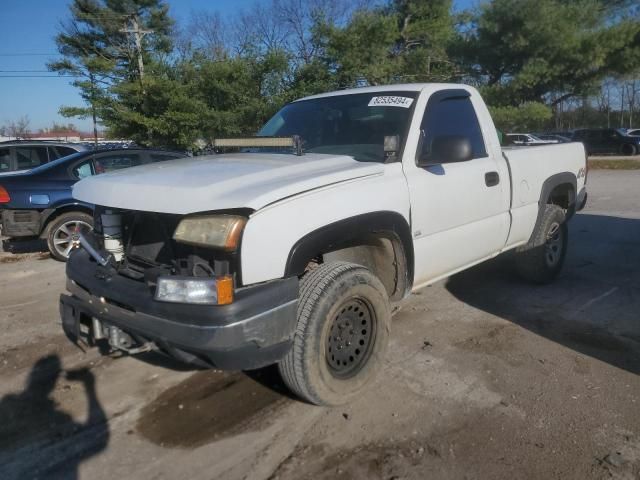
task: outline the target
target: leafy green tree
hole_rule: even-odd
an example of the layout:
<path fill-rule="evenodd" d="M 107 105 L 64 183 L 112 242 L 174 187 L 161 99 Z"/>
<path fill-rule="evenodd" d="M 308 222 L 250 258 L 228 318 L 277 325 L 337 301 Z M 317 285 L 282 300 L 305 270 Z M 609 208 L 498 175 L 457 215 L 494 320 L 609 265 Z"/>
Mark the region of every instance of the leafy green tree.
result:
<path fill-rule="evenodd" d="M 397 42 L 398 48 L 402 55 L 402 73 L 407 80 L 416 82 L 447 81 L 457 74 L 457 68 L 449 57 L 449 50 L 455 37 L 454 18 L 451 12 L 452 8 L 452 0 L 394 0 L 391 10 L 397 17 L 400 38 Z"/>
<path fill-rule="evenodd" d="M 490 112 L 496 127 L 500 130 L 505 132 L 522 131 L 536 131 L 545 129 L 553 116 L 551 108 L 544 104 L 537 102 L 527 102 L 517 107 L 509 106 L 490 107 Z"/>
<path fill-rule="evenodd" d="M 394 0 L 383 7 L 358 11 L 345 26 L 327 26 L 318 28 L 325 39 L 325 57 L 331 71 L 335 71 L 339 85 L 350 86 L 362 83 L 374 85 L 402 81 L 442 81 L 450 79 L 454 75 L 455 68 L 448 55 L 448 50 L 454 38 L 454 24 L 451 12 L 452 0 Z"/>
<path fill-rule="evenodd" d="M 63 25 L 61 31 L 55 38 L 62 59 L 48 64 L 50 70 L 77 77 L 72 84 L 78 88 L 86 106 L 62 106 L 59 113 L 68 117 L 92 118 L 94 135 L 97 140 L 97 122 L 102 119 L 110 129 L 112 125 L 107 120 L 117 118 L 113 111 L 123 112 L 124 105 L 119 103 L 118 92 L 132 90 L 121 85 L 125 83 L 137 82 L 140 90 L 144 91 L 144 65 L 160 55 L 167 55 L 172 51 L 170 39 L 172 21 L 168 16 L 168 6 L 161 0 L 74 0 L 70 7 L 71 19 Z M 141 101 L 136 107 L 140 109 L 143 105 Z M 141 95 L 135 95 L 137 99 L 141 100 Z"/>
<path fill-rule="evenodd" d="M 460 42 L 458 50 L 461 60 L 473 77 L 487 88 L 483 91 L 493 103 L 499 105 L 516 105 L 529 101 L 543 102 L 554 93 L 553 105 L 575 96 L 592 93 L 607 75 L 624 73 L 638 63 L 640 24 L 629 9 L 629 2 L 594 0 L 494 0 L 483 4 L 474 17 L 467 33 Z"/>

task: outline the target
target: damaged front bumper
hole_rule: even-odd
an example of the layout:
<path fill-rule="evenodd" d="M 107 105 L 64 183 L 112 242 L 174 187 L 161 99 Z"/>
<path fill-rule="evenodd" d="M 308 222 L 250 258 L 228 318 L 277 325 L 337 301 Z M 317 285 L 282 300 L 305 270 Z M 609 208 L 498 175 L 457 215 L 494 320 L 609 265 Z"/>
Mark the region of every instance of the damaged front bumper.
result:
<path fill-rule="evenodd" d="M 154 299 L 154 290 L 148 283 L 131 279 L 121 275 L 111 266 L 104 267 L 97 265 L 83 249 L 72 254 L 67 264 L 68 289 L 70 294 L 62 294 L 60 298 L 60 310 L 64 332 L 73 341 L 94 345 L 96 340 L 107 339 L 112 347 L 127 351 L 144 351 L 152 347 L 185 362 L 234 370 L 258 368 L 279 361 L 290 349 L 295 330 L 298 295 L 298 281 L 296 277 L 276 280 L 235 290 L 235 301 L 228 305 L 193 305 L 159 302 Z"/>

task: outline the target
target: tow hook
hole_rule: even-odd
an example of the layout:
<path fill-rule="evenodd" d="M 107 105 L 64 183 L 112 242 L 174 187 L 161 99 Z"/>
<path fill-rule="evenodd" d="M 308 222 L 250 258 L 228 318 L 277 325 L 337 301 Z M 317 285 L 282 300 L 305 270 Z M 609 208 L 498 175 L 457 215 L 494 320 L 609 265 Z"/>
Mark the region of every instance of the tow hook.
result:
<path fill-rule="evenodd" d="M 147 352 L 153 349 L 153 342 L 146 342 L 142 344 L 136 345 L 137 342 L 128 334 L 117 327 L 110 325 L 102 324 L 98 321 L 94 320 L 93 326 L 95 339 L 102 339 L 106 338 L 111 348 L 116 350 L 120 350 L 132 355 Z"/>
<path fill-rule="evenodd" d="M 111 254 L 106 258 L 103 257 L 90 243 L 81 233 L 78 233 L 78 241 L 79 245 L 83 247 L 94 259 L 100 265 L 104 267 L 108 265 L 111 257 Z"/>

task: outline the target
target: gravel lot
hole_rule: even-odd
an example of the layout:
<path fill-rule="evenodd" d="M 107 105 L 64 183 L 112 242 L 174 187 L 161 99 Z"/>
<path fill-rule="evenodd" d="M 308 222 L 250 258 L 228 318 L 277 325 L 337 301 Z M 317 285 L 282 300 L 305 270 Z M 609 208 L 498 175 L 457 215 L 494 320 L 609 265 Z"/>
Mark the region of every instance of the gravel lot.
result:
<path fill-rule="evenodd" d="M 94 351 L 82 352 L 64 340 L 58 322 L 57 297 L 64 288 L 64 266 L 43 255 L 0 254 L 0 431 L 0 479 L 48 478 L 263 479 L 387 479 L 640 478 L 640 171 L 591 171 L 589 179 L 589 207 L 572 221 L 569 254 L 563 274 L 553 286 L 536 287 L 522 283 L 509 270 L 509 258 L 499 258 L 414 294 L 394 320 L 388 363 L 378 381 L 355 403 L 335 410 L 309 406 L 287 396 L 272 369 L 247 374 L 192 370 L 153 354 L 132 358 L 101 357 Z"/>

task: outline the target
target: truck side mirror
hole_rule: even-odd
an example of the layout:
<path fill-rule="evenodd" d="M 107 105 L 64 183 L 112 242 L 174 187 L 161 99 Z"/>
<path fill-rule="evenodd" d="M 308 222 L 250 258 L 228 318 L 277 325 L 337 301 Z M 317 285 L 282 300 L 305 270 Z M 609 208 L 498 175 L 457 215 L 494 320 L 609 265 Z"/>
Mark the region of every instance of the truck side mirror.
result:
<path fill-rule="evenodd" d="M 454 163 L 467 161 L 473 159 L 473 153 L 471 144 L 468 138 L 462 136 L 452 135 L 438 136 L 432 141 L 431 152 L 423 150 L 418 160 L 418 166 L 422 167 L 431 165 L 435 165 L 447 163 Z"/>

